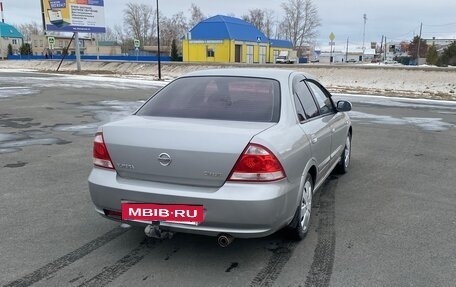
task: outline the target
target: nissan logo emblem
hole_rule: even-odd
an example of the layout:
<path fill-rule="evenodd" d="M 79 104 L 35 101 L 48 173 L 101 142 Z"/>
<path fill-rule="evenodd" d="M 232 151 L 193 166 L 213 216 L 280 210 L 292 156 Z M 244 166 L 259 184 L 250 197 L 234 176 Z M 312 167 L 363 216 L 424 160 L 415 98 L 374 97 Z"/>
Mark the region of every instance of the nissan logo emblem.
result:
<path fill-rule="evenodd" d="M 169 166 L 171 164 L 172 160 L 169 154 L 165 153 L 161 153 L 158 157 L 158 159 L 159 163 L 163 166 Z"/>

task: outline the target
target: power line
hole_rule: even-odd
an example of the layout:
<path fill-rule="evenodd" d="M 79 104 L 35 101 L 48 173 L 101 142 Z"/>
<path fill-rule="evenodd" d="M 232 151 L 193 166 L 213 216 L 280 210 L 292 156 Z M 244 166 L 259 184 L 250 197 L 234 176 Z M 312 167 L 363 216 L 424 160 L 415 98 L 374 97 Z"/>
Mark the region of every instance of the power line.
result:
<path fill-rule="evenodd" d="M 456 25 L 456 22 L 452 22 L 454 23 L 441 24 L 437 24 L 433 25 L 429 24 L 423 24 L 423 26 L 428 27 L 438 27 L 451 26 Z"/>

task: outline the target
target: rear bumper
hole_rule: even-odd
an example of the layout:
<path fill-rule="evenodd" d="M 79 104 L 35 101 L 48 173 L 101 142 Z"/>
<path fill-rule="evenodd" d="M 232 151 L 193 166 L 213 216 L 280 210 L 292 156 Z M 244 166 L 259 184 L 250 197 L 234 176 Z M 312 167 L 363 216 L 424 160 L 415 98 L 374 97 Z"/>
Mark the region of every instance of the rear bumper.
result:
<path fill-rule="evenodd" d="M 173 231 L 215 236 L 221 233 L 228 233 L 235 237 L 244 238 L 263 237 L 273 233 L 286 225 L 291 221 L 297 207 L 298 186 L 293 187 L 287 179 L 272 183 L 226 183 L 221 187 L 203 187 L 168 184 L 121 178 L 113 171 L 100 168 L 94 168 L 89 177 L 89 189 L 92 200 L 98 213 L 105 215 L 105 210 L 121 211 L 121 200 L 138 202 L 162 204 L 178 204 L 203 205 L 205 210 L 204 217 L 204 222 L 197 226 L 162 222 L 159 226 Z M 143 223 L 127 222 L 136 225 L 147 225 Z"/>

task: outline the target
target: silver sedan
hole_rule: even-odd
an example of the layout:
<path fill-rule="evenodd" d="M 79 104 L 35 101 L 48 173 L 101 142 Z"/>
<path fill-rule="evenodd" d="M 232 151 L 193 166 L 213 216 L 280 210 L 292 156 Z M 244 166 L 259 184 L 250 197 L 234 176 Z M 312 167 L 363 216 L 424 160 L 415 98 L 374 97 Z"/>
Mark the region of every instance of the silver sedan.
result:
<path fill-rule="evenodd" d="M 89 178 L 89 190 L 97 212 L 110 219 L 144 226 L 155 234 L 182 232 L 218 236 L 220 244 L 226 246 L 233 237 L 245 238 L 264 237 L 285 227 L 294 239 L 302 239 L 309 229 L 313 195 L 336 167 L 342 173 L 347 172 L 350 163 L 352 132 L 351 122 L 346 112 L 351 111 L 351 104 L 345 101 L 333 102 L 331 95 L 319 82 L 309 75 L 281 69 L 217 69 L 190 73 L 175 80 L 160 90 L 132 115 L 122 120 L 106 124 L 100 128 L 94 139 L 93 158 L 94 166 Z"/>

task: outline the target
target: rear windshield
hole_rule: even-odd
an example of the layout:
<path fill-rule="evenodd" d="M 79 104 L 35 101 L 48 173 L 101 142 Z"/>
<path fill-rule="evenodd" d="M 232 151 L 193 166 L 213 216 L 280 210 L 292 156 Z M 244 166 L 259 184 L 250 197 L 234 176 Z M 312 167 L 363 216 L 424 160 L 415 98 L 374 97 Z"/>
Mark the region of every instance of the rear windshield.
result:
<path fill-rule="evenodd" d="M 206 76 L 202 77 L 187 77 L 178 79 L 171 83 L 155 95 L 139 109 L 136 115 L 145 116 L 189 118 L 223 120 L 265 122 L 278 122 L 280 111 L 280 86 L 278 82 L 272 79 L 237 77 L 215 77 Z"/>

